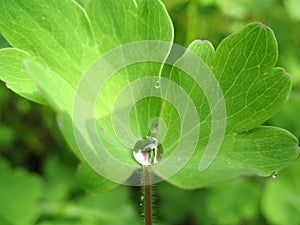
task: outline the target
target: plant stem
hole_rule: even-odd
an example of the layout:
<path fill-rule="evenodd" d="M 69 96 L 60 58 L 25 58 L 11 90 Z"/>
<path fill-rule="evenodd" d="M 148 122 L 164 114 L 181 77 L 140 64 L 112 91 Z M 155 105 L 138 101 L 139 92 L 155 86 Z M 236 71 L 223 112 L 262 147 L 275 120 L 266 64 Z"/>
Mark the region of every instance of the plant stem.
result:
<path fill-rule="evenodd" d="M 151 178 L 151 171 L 148 166 L 143 166 L 144 180 L 143 195 L 144 193 L 144 217 L 145 225 L 152 225 L 152 197 Z"/>

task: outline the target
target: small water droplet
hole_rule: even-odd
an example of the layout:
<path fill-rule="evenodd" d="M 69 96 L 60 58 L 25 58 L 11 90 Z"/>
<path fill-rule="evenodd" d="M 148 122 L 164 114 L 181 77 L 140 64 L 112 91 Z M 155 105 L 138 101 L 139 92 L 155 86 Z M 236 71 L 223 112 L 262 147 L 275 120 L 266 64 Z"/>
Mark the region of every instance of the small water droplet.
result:
<path fill-rule="evenodd" d="M 144 195 L 140 195 L 142 196 L 140 198 L 142 202 L 144 199 Z"/>
<path fill-rule="evenodd" d="M 42 15 L 44 16 L 41 16 L 41 19 L 44 20 L 46 19 L 46 16 Z"/>
<path fill-rule="evenodd" d="M 158 89 L 160 88 L 160 80 L 157 80 L 155 83 L 155 88 Z"/>
<path fill-rule="evenodd" d="M 161 160 L 163 153 L 162 145 L 160 143 L 156 138 L 152 137 L 146 137 L 142 139 L 138 141 L 137 141 L 134 147 L 133 155 L 135 159 L 138 163 L 142 165 L 149 166 L 157 163 Z"/>
<path fill-rule="evenodd" d="M 271 175 L 273 179 L 276 179 L 278 175 L 278 172 L 273 172 L 275 173 L 271 173 L 273 174 Z"/>
<path fill-rule="evenodd" d="M 152 119 L 149 125 L 149 129 L 151 133 L 151 136 L 156 136 L 157 132 L 158 132 L 158 128 L 160 123 L 160 118 L 156 117 L 157 118 Z"/>

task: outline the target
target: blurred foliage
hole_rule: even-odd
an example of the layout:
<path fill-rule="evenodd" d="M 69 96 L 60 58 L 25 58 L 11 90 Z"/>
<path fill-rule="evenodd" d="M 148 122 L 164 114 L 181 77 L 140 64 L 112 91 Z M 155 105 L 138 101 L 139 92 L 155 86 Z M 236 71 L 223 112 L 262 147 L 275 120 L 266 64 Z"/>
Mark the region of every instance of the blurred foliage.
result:
<path fill-rule="evenodd" d="M 137 188 L 119 187 L 113 191 L 101 194 L 91 194 L 82 190 L 76 178 L 76 159 L 70 154 L 67 146 L 58 132 L 54 113 L 47 107 L 32 103 L 17 96 L 10 91 L 1 82 L 0 87 L 0 225 L 87 225 L 106 224 L 113 225 L 132 224 L 142 224 L 139 214 L 139 198 L 140 194 Z M 300 166 L 298 161 L 279 172 L 277 179 L 267 178 L 242 178 L 203 189 L 192 191 L 181 190 L 168 184 L 164 183 L 157 185 L 156 202 L 158 225 L 261 225 L 265 224 L 284 225 L 295 225 L 300 224 L 300 181 L 298 177 Z M 261 21 L 273 29 L 279 44 L 279 57 L 278 66 L 285 67 L 292 76 L 294 81 L 292 94 L 288 103 L 267 123 L 285 128 L 300 138 L 300 122 L 298 114 L 300 109 L 300 2 L 296 0 L 236 0 L 163 0 L 172 18 L 175 28 L 175 42 L 187 46 L 193 39 L 208 39 L 216 46 L 224 37 L 248 23 L 254 21 Z M 0 34 L 0 48 L 10 46 Z M 80 4 L 84 5 L 85 0 L 80 0 Z"/>
<path fill-rule="evenodd" d="M 284 1 L 276 0 L 222 0 L 163 0 L 173 21 L 175 28 L 175 42 L 186 46 L 195 39 L 205 39 L 209 40 L 216 46 L 225 37 L 250 22 L 259 21 L 264 23 L 272 28 L 276 36 L 279 46 L 279 65 L 285 68 L 292 74 L 294 81 L 294 86 L 300 87 L 300 67 L 299 63 L 300 53 L 300 25 L 299 10 L 300 4 L 298 0 L 288 0 Z"/>

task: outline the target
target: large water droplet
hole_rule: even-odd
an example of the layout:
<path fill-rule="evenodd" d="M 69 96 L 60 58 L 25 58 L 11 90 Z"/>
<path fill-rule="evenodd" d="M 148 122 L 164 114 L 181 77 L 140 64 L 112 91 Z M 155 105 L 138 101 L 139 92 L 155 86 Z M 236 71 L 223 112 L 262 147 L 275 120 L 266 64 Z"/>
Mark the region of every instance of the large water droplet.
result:
<path fill-rule="evenodd" d="M 163 154 L 163 150 L 162 146 L 159 141 L 155 138 L 150 136 L 151 137 L 146 137 L 136 142 L 135 146 L 134 147 L 133 155 L 135 159 L 138 163 L 142 165 L 149 166 L 158 163 L 161 159 Z"/>

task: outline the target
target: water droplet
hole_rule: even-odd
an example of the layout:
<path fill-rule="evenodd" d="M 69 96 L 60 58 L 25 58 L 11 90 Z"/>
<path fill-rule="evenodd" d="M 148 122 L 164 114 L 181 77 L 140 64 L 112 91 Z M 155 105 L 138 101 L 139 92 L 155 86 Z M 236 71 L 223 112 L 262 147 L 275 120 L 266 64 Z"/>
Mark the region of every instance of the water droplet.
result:
<path fill-rule="evenodd" d="M 160 80 L 157 80 L 155 83 L 155 88 L 159 89 L 160 87 Z"/>
<path fill-rule="evenodd" d="M 278 172 L 273 172 L 271 176 L 272 176 L 273 179 L 276 179 L 278 175 Z"/>
<path fill-rule="evenodd" d="M 152 119 L 149 125 L 149 129 L 151 133 L 151 136 L 156 136 L 157 132 L 158 132 L 158 128 L 160 123 L 160 118 L 156 117 L 157 118 Z"/>
<path fill-rule="evenodd" d="M 41 16 L 41 19 L 44 20 L 46 19 L 46 16 Z"/>
<path fill-rule="evenodd" d="M 144 199 L 144 195 L 140 195 L 142 196 L 140 198 L 142 202 Z"/>
<path fill-rule="evenodd" d="M 162 145 L 160 143 L 156 138 L 152 137 L 146 137 L 142 139 L 138 141 L 137 141 L 134 147 L 133 155 L 135 159 L 138 163 L 142 165 L 149 166 L 157 163 L 161 160 L 163 153 Z"/>

